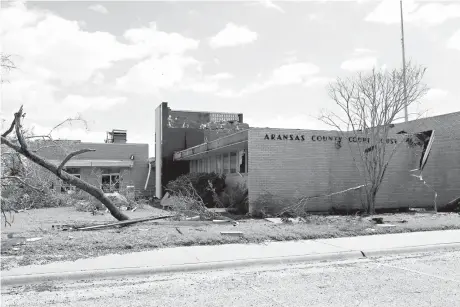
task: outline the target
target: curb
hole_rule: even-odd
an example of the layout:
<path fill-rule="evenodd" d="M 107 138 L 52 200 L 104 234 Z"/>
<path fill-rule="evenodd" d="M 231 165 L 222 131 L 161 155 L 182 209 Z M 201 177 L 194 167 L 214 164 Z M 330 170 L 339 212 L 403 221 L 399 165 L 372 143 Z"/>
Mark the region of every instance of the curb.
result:
<path fill-rule="evenodd" d="M 220 261 L 201 263 L 193 263 L 176 265 L 153 267 L 134 267 L 118 269 L 106 269 L 87 271 L 71 271 L 67 272 L 24 275 L 18 275 L 6 276 L 1 278 L 1 286 L 16 286 L 28 284 L 55 281 L 70 281 L 111 278 L 124 277 L 133 277 L 138 276 L 193 272 L 246 267 L 282 264 L 293 264 L 305 262 L 337 261 L 344 260 L 374 258 L 391 255 L 452 250 L 460 250 L 460 243 L 443 243 L 445 244 L 426 245 L 380 250 L 349 251 L 309 255 L 298 255 L 279 257 L 255 258 L 231 261 Z"/>
<path fill-rule="evenodd" d="M 51 281 L 69 281 L 123 277 L 132 277 L 136 276 L 192 272 L 245 267 L 280 264 L 290 264 L 304 262 L 345 260 L 352 259 L 363 258 L 362 252 L 356 251 L 347 251 L 345 252 L 339 252 L 323 254 L 309 255 L 300 255 L 280 257 L 262 258 L 256 258 L 232 261 L 221 261 L 191 264 L 185 264 L 155 267 L 137 267 L 117 269 L 110 269 L 86 271 L 74 271 L 55 273 L 49 273 L 29 275 L 14 275 L 1 278 L 1 286 L 14 286 Z"/>
<path fill-rule="evenodd" d="M 414 253 L 425 253 L 439 251 L 460 250 L 460 242 L 458 243 L 443 243 L 432 245 L 425 245 L 397 248 L 381 250 L 367 250 L 369 251 L 363 250 L 362 253 L 368 258 L 377 257 L 381 257 L 391 255 L 403 254 Z"/>

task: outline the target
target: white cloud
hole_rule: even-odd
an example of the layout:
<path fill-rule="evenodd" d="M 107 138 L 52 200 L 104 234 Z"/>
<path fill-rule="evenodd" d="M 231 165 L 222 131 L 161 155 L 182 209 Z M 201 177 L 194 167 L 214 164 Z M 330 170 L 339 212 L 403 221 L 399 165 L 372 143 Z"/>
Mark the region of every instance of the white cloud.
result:
<path fill-rule="evenodd" d="M 199 66 L 199 62 L 191 57 L 179 55 L 168 55 L 158 58 L 152 57 L 137 64 L 130 68 L 126 74 L 116 80 L 116 89 L 127 92 L 143 94 L 158 94 L 159 89 L 166 89 L 171 88 L 179 83 L 185 76 L 185 69 L 195 69 L 196 72 Z"/>
<path fill-rule="evenodd" d="M 7 21 L 1 20 L 1 29 L 8 29 L 3 32 L 0 37 L 4 46 L 4 52 L 19 55 L 16 60 L 16 65 L 21 68 L 19 78 L 27 78 L 58 81 L 66 85 L 87 81 L 95 71 L 109 67 L 116 61 L 134 56 L 129 46 L 119 43 L 113 35 L 105 32 L 87 32 L 80 29 L 78 22 L 66 20 L 51 13 L 34 10 L 28 10 L 23 6 L 15 6 L 1 10 L 6 16 L 10 14 L 27 17 L 19 18 L 30 22 L 23 22 L 19 28 L 17 23 L 12 24 Z"/>
<path fill-rule="evenodd" d="M 424 114 L 424 116 L 434 116 L 454 112 L 458 112 L 458 99 L 448 91 L 444 89 L 438 88 L 431 88 L 423 98 L 414 106 L 410 106 L 411 111 L 419 113 Z"/>
<path fill-rule="evenodd" d="M 438 88 L 431 88 L 424 97 L 424 99 L 429 100 L 436 100 L 445 98 L 448 94 L 448 91 Z"/>
<path fill-rule="evenodd" d="M 377 64 L 377 57 L 368 56 L 367 57 L 355 58 L 348 60 L 344 61 L 341 65 L 341 68 L 345 70 L 352 71 L 357 71 L 370 70 L 376 66 Z"/>
<path fill-rule="evenodd" d="M 127 98 L 123 97 L 113 97 L 113 98 L 102 96 L 90 97 L 86 97 L 78 95 L 69 95 L 63 99 L 62 104 L 63 108 L 70 113 L 76 113 L 83 112 L 89 110 L 103 111 L 108 110 L 114 106 L 126 103 Z"/>
<path fill-rule="evenodd" d="M 103 14 L 108 14 L 108 12 L 107 8 L 100 4 L 93 4 L 95 5 L 91 5 L 87 8 L 89 9 L 96 12 Z"/>
<path fill-rule="evenodd" d="M 411 0 L 405 0 L 403 4 L 404 22 L 414 24 L 418 26 L 429 26 L 438 25 L 450 19 L 460 18 L 460 3 L 455 3 L 449 4 L 436 2 L 436 3 L 422 3 Z M 383 0 L 365 19 L 365 21 L 388 24 L 395 24 L 400 23 L 400 2 L 393 0 Z"/>
<path fill-rule="evenodd" d="M 322 19 L 323 17 L 319 15 L 314 13 L 311 13 L 307 15 L 308 20 L 313 21 L 318 21 Z"/>
<path fill-rule="evenodd" d="M 92 80 L 95 85 L 100 85 L 104 83 L 105 77 L 103 73 L 99 71 L 97 71 L 93 76 Z"/>
<path fill-rule="evenodd" d="M 296 84 L 301 83 L 305 81 L 307 77 L 318 73 L 320 69 L 315 64 L 304 62 L 297 62 L 284 65 L 278 68 L 273 71 L 272 76 L 269 82 L 271 86 L 271 84 L 277 85 Z"/>
<path fill-rule="evenodd" d="M 304 85 L 308 87 L 319 86 L 326 86 L 332 82 L 336 81 L 335 80 L 334 78 L 324 77 L 312 77 L 308 79 L 307 80 L 304 84 Z"/>
<path fill-rule="evenodd" d="M 320 71 L 319 67 L 314 64 L 306 62 L 296 62 L 282 65 L 279 67 L 273 70 L 271 74 L 267 80 L 263 82 L 256 82 L 244 88 L 240 91 L 235 91 L 227 89 L 219 91 L 217 95 L 221 97 L 232 98 L 254 93 L 259 92 L 273 86 L 279 86 L 297 84 L 303 84 L 310 87 L 316 83 L 320 83 L 324 80 L 312 80 L 312 77 Z"/>
<path fill-rule="evenodd" d="M 180 90 L 189 90 L 200 93 L 213 93 L 221 91 L 221 86 L 220 82 L 226 80 L 232 79 L 234 76 L 228 73 L 218 73 L 213 75 L 207 75 L 200 77 L 194 77 L 184 81 L 179 87 Z"/>
<path fill-rule="evenodd" d="M 353 53 L 353 56 L 358 56 L 374 54 L 376 53 L 375 51 L 370 49 L 364 48 L 356 48 Z"/>
<path fill-rule="evenodd" d="M 199 45 L 199 40 L 197 40 L 185 37 L 177 33 L 167 33 L 158 30 L 155 22 L 151 22 L 148 27 L 135 28 L 125 31 L 123 35 L 127 40 L 135 45 L 140 56 L 164 54 L 168 54 L 172 53 L 179 54 L 189 50 L 197 49 Z"/>
<path fill-rule="evenodd" d="M 263 6 L 270 9 L 274 9 L 282 13 L 285 13 L 285 11 L 278 5 L 269 0 L 259 0 L 258 2 Z"/>
<path fill-rule="evenodd" d="M 452 49 L 456 49 L 460 51 L 460 30 L 459 28 L 449 39 L 447 45 L 448 48 Z"/>
<path fill-rule="evenodd" d="M 258 38 L 258 34 L 255 32 L 250 30 L 245 26 L 239 26 L 232 23 L 228 23 L 223 30 L 222 30 L 210 39 L 209 43 L 211 48 L 231 47 L 246 44 L 253 42 Z"/>

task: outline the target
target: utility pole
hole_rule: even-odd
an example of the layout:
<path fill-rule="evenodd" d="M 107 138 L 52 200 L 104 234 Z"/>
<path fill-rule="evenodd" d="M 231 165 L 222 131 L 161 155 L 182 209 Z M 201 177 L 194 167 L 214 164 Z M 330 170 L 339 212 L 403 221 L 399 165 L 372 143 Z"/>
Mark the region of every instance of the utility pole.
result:
<path fill-rule="evenodd" d="M 401 25 L 401 33 L 402 53 L 403 72 L 404 102 L 404 110 L 405 122 L 409 121 L 408 120 L 407 98 L 406 75 L 406 70 L 405 55 L 404 34 L 403 10 L 403 7 L 402 0 L 400 0 L 400 5 Z"/>

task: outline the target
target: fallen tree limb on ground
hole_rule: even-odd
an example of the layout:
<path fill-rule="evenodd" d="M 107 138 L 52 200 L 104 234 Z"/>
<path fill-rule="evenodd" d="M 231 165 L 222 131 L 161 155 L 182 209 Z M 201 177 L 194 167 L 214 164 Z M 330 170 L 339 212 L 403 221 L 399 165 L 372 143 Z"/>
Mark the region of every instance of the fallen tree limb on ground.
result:
<path fill-rule="evenodd" d="M 169 216 L 152 217 L 133 219 L 125 221 L 118 222 L 105 224 L 78 228 L 75 230 L 96 230 L 109 227 L 118 226 L 125 226 L 137 223 L 154 220 L 164 219 L 174 217 L 174 215 L 167 215 Z"/>

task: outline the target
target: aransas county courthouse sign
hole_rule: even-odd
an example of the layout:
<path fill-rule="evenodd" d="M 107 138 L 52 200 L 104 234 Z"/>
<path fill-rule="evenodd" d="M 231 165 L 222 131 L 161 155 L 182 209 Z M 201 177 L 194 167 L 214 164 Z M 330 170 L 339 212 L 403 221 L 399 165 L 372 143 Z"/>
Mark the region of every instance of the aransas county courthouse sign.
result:
<path fill-rule="evenodd" d="M 265 134 L 264 140 L 298 141 L 302 142 L 306 141 L 321 142 L 326 142 L 330 141 L 341 142 L 344 138 L 341 136 L 329 136 L 313 135 L 309 136 L 301 134 Z M 353 136 L 345 137 L 349 142 L 358 143 L 370 143 L 370 138 Z M 397 144 L 397 139 L 393 138 L 389 138 L 385 140 L 387 144 Z M 381 141 L 383 142 L 383 138 Z"/>

